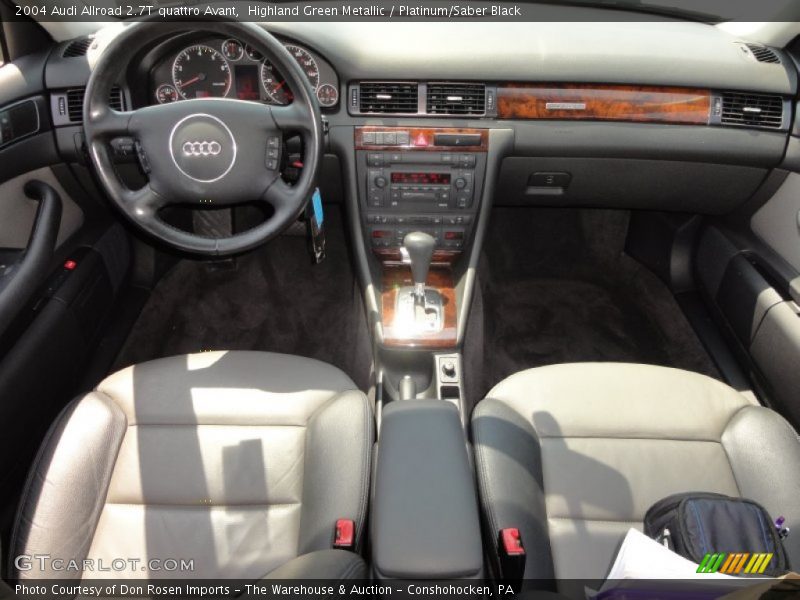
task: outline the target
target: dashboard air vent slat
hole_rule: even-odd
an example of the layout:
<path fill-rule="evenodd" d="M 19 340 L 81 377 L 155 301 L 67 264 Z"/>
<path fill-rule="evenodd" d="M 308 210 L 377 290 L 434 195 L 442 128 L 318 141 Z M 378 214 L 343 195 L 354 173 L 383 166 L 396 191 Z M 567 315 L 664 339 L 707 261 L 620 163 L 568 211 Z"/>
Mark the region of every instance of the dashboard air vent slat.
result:
<path fill-rule="evenodd" d="M 780 129 L 783 123 L 783 99 L 779 96 L 731 92 L 723 92 L 722 99 L 721 124 Z"/>
<path fill-rule="evenodd" d="M 92 37 L 83 38 L 77 39 L 69 43 L 63 52 L 62 57 L 68 58 L 85 56 L 92 43 Z"/>
<path fill-rule="evenodd" d="M 484 84 L 459 83 L 429 83 L 427 89 L 427 97 L 426 106 L 428 114 L 443 115 L 483 115 L 485 111 L 485 100 L 486 92 Z"/>
<path fill-rule="evenodd" d="M 748 43 L 747 46 L 759 62 L 770 63 L 781 63 L 779 56 L 770 48 L 757 44 Z"/>
<path fill-rule="evenodd" d="M 85 92 L 85 88 L 75 88 L 67 91 L 66 95 L 67 99 L 67 110 L 70 122 L 82 122 L 82 118 L 83 104 Z M 116 86 L 112 88 L 109 97 L 109 106 L 113 109 L 119 111 L 124 110 L 124 104 L 121 87 Z"/>
<path fill-rule="evenodd" d="M 413 114 L 418 112 L 418 85 L 414 83 L 368 82 L 361 82 L 360 89 L 359 109 L 361 113 L 383 113 L 394 114 L 398 113 Z"/>

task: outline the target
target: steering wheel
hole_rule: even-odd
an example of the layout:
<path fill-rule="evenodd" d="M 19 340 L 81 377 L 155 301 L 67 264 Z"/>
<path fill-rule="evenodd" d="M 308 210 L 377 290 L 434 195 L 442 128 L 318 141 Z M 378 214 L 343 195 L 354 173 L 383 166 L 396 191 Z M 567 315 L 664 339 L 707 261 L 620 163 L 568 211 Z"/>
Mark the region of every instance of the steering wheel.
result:
<path fill-rule="evenodd" d="M 303 210 L 315 186 L 323 151 L 322 118 L 308 80 L 298 63 L 275 37 L 253 23 L 226 21 L 210 21 L 191 25 L 193 31 L 198 29 L 240 39 L 266 56 L 285 77 L 294 94 L 294 101 L 285 107 L 227 98 L 192 99 L 121 112 L 109 107 L 109 95 L 121 72 L 144 47 L 171 34 L 186 32 L 191 26 L 185 23 L 140 21 L 127 26 L 107 47 L 95 65 L 87 86 L 83 110 L 83 125 L 87 147 L 98 178 L 112 202 L 139 227 L 169 245 L 184 251 L 206 255 L 228 255 L 248 250 L 272 238 L 293 223 Z M 159 215 L 159 210 L 173 203 L 204 208 L 223 208 L 254 201 L 265 202 L 272 207 L 271 217 L 256 227 L 230 237 L 210 238 L 180 230 L 165 222 Z M 109 142 L 116 137 L 131 137 L 149 183 L 137 190 L 128 189 L 117 175 L 111 157 Z M 294 186 L 284 182 L 279 173 L 283 136 L 287 133 L 300 134 L 305 150 L 303 172 Z"/>

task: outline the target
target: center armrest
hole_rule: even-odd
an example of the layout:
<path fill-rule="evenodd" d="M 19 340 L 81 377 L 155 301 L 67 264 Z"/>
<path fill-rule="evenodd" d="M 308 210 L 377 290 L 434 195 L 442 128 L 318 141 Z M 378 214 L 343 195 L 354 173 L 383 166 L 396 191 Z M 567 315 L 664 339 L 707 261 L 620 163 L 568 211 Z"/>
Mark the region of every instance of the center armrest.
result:
<path fill-rule="evenodd" d="M 392 402 L 383 409 L 377 456 L 371 523 L 371 541 L 375 574 L 381 578 L 420 579 L 474 578 L 482 575 L 482 550 L 480 525 L 475 485 L 468 455 L 466 440 L 457 410 L 451 403 L 439 400 L 410 400 Z"/>

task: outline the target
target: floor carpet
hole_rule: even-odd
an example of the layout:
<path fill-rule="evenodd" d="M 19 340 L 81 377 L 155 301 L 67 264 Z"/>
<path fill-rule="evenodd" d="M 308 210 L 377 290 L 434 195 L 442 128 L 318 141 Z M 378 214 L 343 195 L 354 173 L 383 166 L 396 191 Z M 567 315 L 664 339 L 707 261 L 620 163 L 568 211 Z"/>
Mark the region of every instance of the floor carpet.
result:
<path fill-rule="evenodd" d="M 628 220 L 628 212 L 603 210 L 530 209 L 496 208 L 492 214 L 479 272 L 482 293 L 483 315 L 481 348 L 470 347 L 466 350 L 473 355 L 467 364 L 484 364 L 483 375 L 474 379 L 478 398 L 507 375 L 526 368 L 559 363 L 589 361 L 625 361 L 671 366 L 718 377 L 717 371 L 668 289 L 655 275 L 623 252 Z"/>
<path fill-rule="evenodd" d="M 361 389 L 367 390 L 370 381 L 371 353 L 365 315 L 345 238 L 341 213 L 335 206 L 326 210 L 327 259 L 319 265 L 312 265 L 304 236 L 280 236 L 257 250 L 237 258 L 235 269 L 221 269 L 205 261 L 183 260 L 168 272 L 156 286 L 117 358 L 114 369 L 150 359 L 183 353 L 217 349 L 273 351 L 311 357 L 333 364 L 347 373 Z"/>

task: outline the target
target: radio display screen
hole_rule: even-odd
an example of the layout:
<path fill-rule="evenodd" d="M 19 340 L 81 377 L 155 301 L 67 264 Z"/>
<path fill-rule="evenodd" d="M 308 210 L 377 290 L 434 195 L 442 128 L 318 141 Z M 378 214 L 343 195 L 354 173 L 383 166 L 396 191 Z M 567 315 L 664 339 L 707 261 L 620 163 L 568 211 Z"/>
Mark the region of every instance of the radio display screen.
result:
<path fill-rule="evenodd" d="M 391 172 L 391 183 L 416 184 L 429 185 L 446 184 L 450 184 L 450 173 L 408 172 Z"/>

